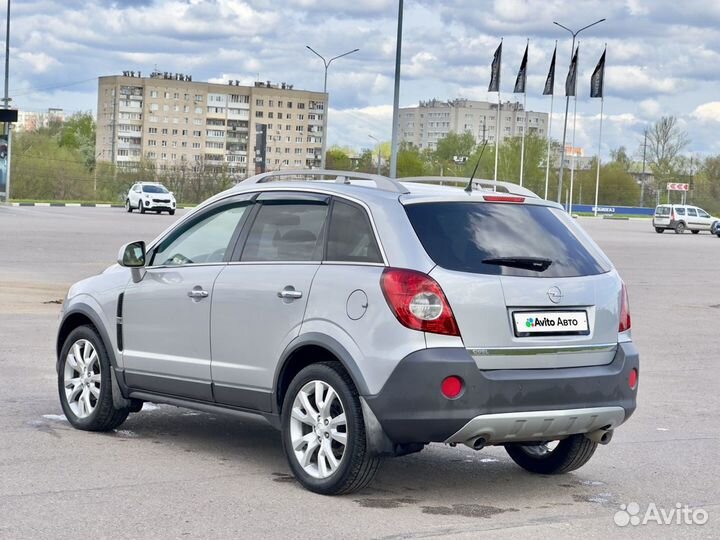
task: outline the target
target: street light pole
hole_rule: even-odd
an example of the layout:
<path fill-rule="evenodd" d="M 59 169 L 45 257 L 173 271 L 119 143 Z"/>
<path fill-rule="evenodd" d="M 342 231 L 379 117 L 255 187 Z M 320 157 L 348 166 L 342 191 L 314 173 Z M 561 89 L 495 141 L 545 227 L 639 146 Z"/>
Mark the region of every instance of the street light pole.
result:
<path fill-rule="evenodd" d="M 378 146 L 377 170 L 377 174 L 380 175 L 381 173 L 381 147 L 380 142 L 377 138 L 372 135 L 368 135 L 371 139 L 375 140 Z"/>
<path fill-rule="evenodd" d="M 566 102 L 564 119 L 563 134 L 560 165 L 558 187 L 558 198 L 557 202 L 560 203 L 561 201 L 563 182 L 563 175 L 567 127 L 567 123 L 569 106 L 569 96 L 566 94 Z M 570 62 L 572 65 L 572 59 L 574 54 L 576 37 L 583 31 L 606 20 L 605 17 L 576 31 L 574 31 L 563 25 L 555 21 L 552 23 L 568 31 L 572 36 L 572 42 L 570 58 Z"/>
<path fill-rule="evenodd" d="M 397 173 L 398 136 L 399 134 L 399 102 L 400 82 L 401 64 L 403 12 L 404 13 L 403 0 L 399 0 L 396 46 L 396 55 L 394 85 L 393 118 L 391 142 L 391 155 L 389 176 L 396 179 Z"/>
<path fill-rule="evenodd" d="M 321 165 L 321 169 L 325 168 L 326 159 L 327 137 L 327 120 L 329 112 L 329 97 L 327 93 L 327 82 L 328 68 L 333 61 L 359 51 L 359 49 L 357 48 L 331 58 L 327 60 L 310 46 L 306 45 L 305 47 L 321 59 L 324 65 L 324 81 L 323 92 L 326 96 L 326 108 L 324 113 L 322 146 Z"/>
<path fill-rule="evenodd" d="M 11 1 L 7 0 L 6 32 L 5 47 L 5 70 L 4 93 L 4 109 L 9 109 L 9 64 L 10 42 L 10 23 Z M 7 203 L 10 199 L 10 180 L 11 172 L 10 168 L 11 158 L 11 137 L 10 128 L 11 124 L 8 122 L 4 122 L 4 133 L 7 138 L 6 165 L 5 182 L 5 200 Z"/>

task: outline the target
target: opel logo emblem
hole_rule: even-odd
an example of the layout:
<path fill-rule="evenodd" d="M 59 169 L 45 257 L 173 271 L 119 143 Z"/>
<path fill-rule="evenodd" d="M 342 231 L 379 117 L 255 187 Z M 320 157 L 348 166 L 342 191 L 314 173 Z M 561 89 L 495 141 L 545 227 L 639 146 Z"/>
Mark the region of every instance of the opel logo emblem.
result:
<path fill-rule="evenodd" d="M 547 296 L 552 303 L 557 304 L 562 300 L 563 296 L 562 292 L 557 286 L 552 286 L 547 292 Z"/>

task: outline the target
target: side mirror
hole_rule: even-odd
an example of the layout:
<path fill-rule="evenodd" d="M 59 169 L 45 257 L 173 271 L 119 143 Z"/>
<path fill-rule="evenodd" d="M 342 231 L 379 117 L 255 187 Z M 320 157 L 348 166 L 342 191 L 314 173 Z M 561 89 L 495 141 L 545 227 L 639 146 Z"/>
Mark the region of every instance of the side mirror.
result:
<path fill-rule="evenodd" d="M 146 264 L 146 249 L 145 242 L 141 241 L 137 241 L 126 244 L 122 246 L 119 252 L 117 261 L 120 266 L 130 268 L 132 276 L 133 282 L 138 283 L 143 279 L 145 273 L 144 268 Z"/>
<path fill-rule="evenodd" d="M 126 244 L 122 246 L 119 252 L 117 261 L 120 266 L 131 268 L 140 268 L 145 266 L 146 262 L 146 250 L 145 242 L 141 241 L 137 241 Z"/>

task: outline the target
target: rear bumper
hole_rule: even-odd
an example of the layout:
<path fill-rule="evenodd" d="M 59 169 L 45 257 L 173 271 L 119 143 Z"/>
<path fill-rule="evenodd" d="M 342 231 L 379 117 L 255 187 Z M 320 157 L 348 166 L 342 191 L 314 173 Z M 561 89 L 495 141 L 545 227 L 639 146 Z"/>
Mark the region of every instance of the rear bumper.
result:
<path fill-rule="evenodd" d="M 639 356 L 632 342 L 619 343 L 611 364 L 597 366 L 548 369 L 480 370 L 468 352 L 459 348 L 428 349 L 412 353 L 400 362 L 380 392 L 373 396 L 365 396 L 365 400 L 389 438 L 395 443 L 464 442 L 485 433 L 490 434 L 489 443 L 512 441 L 534 440 L 577 433 L 584 433 L 609 426 L 614 428 L 626 421 L 635 410 L 637 389 L 629 389 L 628 380 L 631 369 L 639 369 Z M 441 380 L 450 375 L 461 376 L 465 382 L 465 390 L 458 399 L 448 400 L 440 392 Z"/>

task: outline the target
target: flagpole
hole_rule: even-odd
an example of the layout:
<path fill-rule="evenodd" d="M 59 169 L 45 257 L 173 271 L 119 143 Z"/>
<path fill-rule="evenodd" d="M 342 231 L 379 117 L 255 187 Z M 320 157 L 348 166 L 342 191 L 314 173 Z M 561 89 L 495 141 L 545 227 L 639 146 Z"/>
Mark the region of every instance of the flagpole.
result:
<path fill-rule="evenodd" d="M 500 131 L 501 111 L 501 98 L 499 89 L 497 93 L 498 101 L 498 109 L 496 121 L 495 151 L 494 170 L 494 181 L 497 181 L 498 177 L 498 166 L 499 144 Z"/>
<path fill-rule="evenodd" d="M 604 95 L 601 99 L 600 118 L 599 138 L 598 147 L 597 163 L 596 178 L 595 195 L 594 216 L 597 217 L 598 211 L 599 182 L 600 176 L 600 155 L 601 149 L 602 131 L 603 117 L 604 99 Z"/>
<path fill-rule="evenodd" d="M 525 144 L 525 137 L 527 129 L 527 120 L 526 97 L 527 93 L 526 91 L 525 84 L 523 84 L 523 130 L 521 136 L 521 150 L 520 173 L 520 186 L 523 186 L 524 178 L 524 166 Z M 526 48 L 526 55 L 529 47 L 529 40 L 528 38 Z M 525 65 L 525 75 L 527 68 Z"/>
<path fill-rule="evenodd" d="M 551 148 L 551 140 L 552 118 L 553 112 L 554 92 L 551 96 L 551 100 L 549 117 L 548 122 L 548 131 L 547 154 L 546 163 L 545 186 L 545 192 L 544 197 L 547 201 L 548 196 L 549 178 L 550 162 L 551 158 L 550 154 Z"/>

